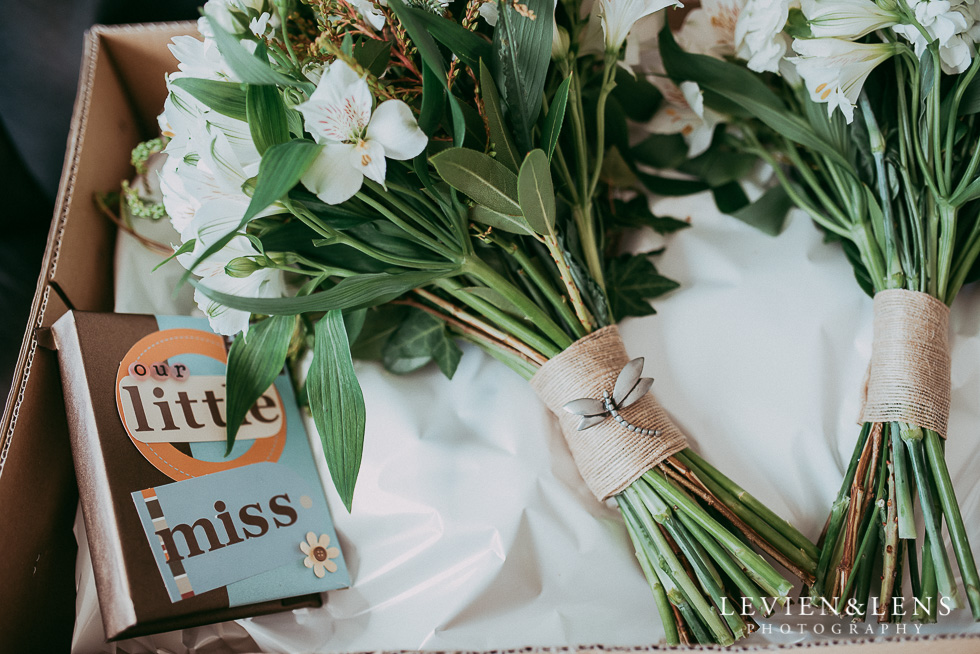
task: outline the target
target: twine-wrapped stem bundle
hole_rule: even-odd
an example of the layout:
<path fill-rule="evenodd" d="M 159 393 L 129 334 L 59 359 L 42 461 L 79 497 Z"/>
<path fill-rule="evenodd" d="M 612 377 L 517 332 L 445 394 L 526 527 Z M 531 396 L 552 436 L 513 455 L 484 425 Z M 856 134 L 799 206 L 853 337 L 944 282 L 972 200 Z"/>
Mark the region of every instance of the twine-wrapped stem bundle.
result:
<path fill-rule="evenodd" d="M 730 644 L 752 630 L 744 617 L 725 608 L 741 604 L 728 592 L 734 587 L 764 614 L 773 607 L 766 607 L 760 598 L 770 596 L 784 599 L 793 586 L 744 542 L 747 538 L 803 579 L 812 579 L 817 548 L 791 526 L 689 449 L 683 434 L 647 390 L 651 380 L 639 378 L 638 359 L 631 362 L 616 326 L 609 326 L 585 336 L 545 363 L 530 380 L 533 389 L 558 419 L 563 434 L 577 466 L 590 490 L 600 502 L 614 497 L 622 513 L 639 562 L 653 592 L 670 642 Z M 574 405 L 587 407 L 585 412 L 571 412 Z"/>

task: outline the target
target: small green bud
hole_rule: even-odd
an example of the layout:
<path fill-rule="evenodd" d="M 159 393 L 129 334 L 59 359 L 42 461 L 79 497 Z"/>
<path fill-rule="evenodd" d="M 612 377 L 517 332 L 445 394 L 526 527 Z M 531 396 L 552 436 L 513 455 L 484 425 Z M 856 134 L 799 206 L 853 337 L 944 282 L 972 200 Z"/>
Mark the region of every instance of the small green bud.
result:
<path fill-rule="evenodd" d="M 225 267 L 225 273 L 229 276 L 235 278 L 245 278 L 263 267 L 251 258 L 247 257 L 238 257 L 228 262 Z"/>

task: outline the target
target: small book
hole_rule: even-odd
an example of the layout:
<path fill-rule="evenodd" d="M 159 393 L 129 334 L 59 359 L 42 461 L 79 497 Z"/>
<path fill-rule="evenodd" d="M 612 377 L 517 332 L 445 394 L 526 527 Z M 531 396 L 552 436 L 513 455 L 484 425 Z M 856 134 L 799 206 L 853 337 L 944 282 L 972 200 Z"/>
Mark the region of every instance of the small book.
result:
<path fill-rule="evenodd" d="M 76 312 L 66 313 L 52 328 L 60 364 L 77 480 L 106 636 L 110 640 L 321 604 L 321 593 L 349 586 L 349 578 L 288 373 L 280 375 L 248 412 L 230 453 L 226 454 L 225 381 L 228 341 L 210 330 L 207 320 L 194 318 Z"/>

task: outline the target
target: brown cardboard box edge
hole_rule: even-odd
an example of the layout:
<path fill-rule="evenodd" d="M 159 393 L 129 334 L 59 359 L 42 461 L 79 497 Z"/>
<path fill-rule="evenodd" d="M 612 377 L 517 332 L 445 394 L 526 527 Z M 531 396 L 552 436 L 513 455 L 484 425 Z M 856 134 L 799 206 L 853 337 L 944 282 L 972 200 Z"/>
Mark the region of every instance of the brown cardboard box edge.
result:
<path fill-rule="evenodd" d="M 166 46 L 171 37 L 195 32 L 193 22 L 110 27 L 94 26 L 86 35 L 84 54 L 62 179 L 37 289 L 10 392 L 0 423 L 0 553 L 0 643 L 7 652 L 65 652 L 70 645 L 74 615 L 74 573 L 76 549 L 72 529 L 77 497 L 56 354 L 38 346 L 38 330 L 49 326 L 69 309 L 111 311 L 113 228 L 96 211 L 91 200 L 93 192 L 110 189 L 129 174 L 128 152 L 141 139 L 153 136 L 154 118 L 166 95 L 159 78 L 176 65 Z M 816 642 L 802 645 L 733 647 L 728 651 L 765 651 L 813 649 L 835 654 L 911 653 L 942 646 L 947 654 L 980 653 L 980 635 L 962 635 Z M 595 654 L 664 651 L 662 647 L 641 645 L 635 648 L 532 648 L 509 650 L 508 654 L 539 652 Z"/>

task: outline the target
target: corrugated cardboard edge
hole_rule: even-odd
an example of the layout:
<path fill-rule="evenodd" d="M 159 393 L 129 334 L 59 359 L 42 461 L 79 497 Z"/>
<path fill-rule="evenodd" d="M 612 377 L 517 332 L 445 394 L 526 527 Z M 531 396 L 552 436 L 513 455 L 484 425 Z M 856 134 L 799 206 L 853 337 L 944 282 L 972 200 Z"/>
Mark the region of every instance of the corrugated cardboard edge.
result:
<path fill-rule="evenodd" d="M 14 380 L 0 423 L 0 482 L 27 388 L 38 345 L 37 331 L 49 325 L 72 306 L 53 282 L 61 249 L 78 167 L 86 122 L 92 103 L 91 85 L 103 36 L 158 31 L 193 33 L 195 23 L 156 23 L 119 26 L 95 26 L 86 33 L 82 66 L 58 199 L 29 320 L 14 375 Z M 627 647 L 586 646 L 553 648 L 532 647 L 502 650 L 474 650 L 468 651 L 426 650 L 436 654 L 617 654 L 670 651 L 719 651 L 752 652 L 816 649 L 834 654 L 863 654 L 883 652 L 902 654 L 920 653 L 924 647 L 944 646 L 947 654 L 966 654 L 980 651 L 980 634 L 913 636 L 853 640 L 841 639 L 782 645 L 753 645 L 724 648 L 703 646 L 676 648 L 658 645 Z M 26 645 L 18 651 L 43 651 L 41 634 L 32 646 Z M 407 654 L 418 650 L 385 650 L 383 654 Z M 15 641 L 31 642 L 26 634 L 17 634 Z M 382 654 L 380 652 L 342 654 Z M 15 644 L 4 640 L 5 646 Z"/>

